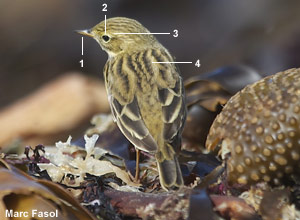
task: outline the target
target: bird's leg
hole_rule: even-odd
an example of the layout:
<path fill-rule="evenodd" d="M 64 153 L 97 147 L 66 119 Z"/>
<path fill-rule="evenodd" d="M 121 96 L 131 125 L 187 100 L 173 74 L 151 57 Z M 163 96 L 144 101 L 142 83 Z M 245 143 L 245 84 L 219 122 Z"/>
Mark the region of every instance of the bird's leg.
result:
<path fill-rule="evenodd" d="M 139 180 L 139 171 L 140 173 L 139 164 L 140 154 L 140 150 L 136 148 L 136 167 L 135 178 L 135 182 L 138 182 Z"/>

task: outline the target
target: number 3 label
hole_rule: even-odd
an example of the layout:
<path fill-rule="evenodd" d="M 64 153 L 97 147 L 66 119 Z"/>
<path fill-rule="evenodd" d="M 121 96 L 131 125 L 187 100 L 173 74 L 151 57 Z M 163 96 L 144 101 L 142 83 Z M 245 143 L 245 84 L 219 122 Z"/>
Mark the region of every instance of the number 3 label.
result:
<path fill-rule="evenodd" d="M 173 37 L 178 37 L 178 30 L 176 28 L 173 32 Z"/>

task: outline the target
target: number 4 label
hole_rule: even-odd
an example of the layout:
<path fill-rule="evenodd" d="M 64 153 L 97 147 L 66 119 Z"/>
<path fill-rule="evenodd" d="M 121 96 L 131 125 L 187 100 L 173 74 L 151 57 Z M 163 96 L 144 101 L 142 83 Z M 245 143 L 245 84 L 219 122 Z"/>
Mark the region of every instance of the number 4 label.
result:
<path fill-rule="evenodd" d="M 201 66 L 200 61 L 200 59 L 198 59 L 195 64 L 196 67 L 200 67 Z"/>

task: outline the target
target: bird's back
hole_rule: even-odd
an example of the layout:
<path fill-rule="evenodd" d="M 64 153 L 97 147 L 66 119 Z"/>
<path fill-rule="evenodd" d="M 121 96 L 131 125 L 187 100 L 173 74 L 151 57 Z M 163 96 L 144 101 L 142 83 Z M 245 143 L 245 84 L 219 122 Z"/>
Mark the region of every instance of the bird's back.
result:
<path fill-rule="evenodd" d="M 162 63 L 151 63 L 154 62 L 172 62 L 173 60 L 166 49 L 148 48 L 150 49 L 137 52 L 122 54 L 108 61 L 104 71 L 108 93 L 112 98 L 117 100 L 121 106 L 126 106 L 136 98 L 136 107 L 135 105 L 136 118 L 140 117 L 146 128 L 156 143 L 155 145 L 148 149 L 161 148 L 165 142 L 171 143 L 181 135 L 181 131 L 184 123 L 186 112 L 184 104 L 184 97 L 181 78 L 175 65 Z M 140 146 L 145 143 L 138 143 L 132 140 L 135 138 L 126 136 L 139 148 L 147 151 L 147 147 Z M 116 117 L 116 121 L 120 124 L 121 117 Z M 180 144 L 180 141 L 176 141 L 176 145 Z M 178 148 L 178 146 L 173 147 Z"/>

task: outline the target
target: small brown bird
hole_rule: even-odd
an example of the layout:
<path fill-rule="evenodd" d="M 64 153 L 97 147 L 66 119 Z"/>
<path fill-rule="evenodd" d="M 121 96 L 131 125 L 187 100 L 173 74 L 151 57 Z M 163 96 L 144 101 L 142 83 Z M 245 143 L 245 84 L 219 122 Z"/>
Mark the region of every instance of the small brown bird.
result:
<path fill-rule="evenodd" d="M 108 53 L 108 59 L 104 69 L 104 78 L 112 113 L 115 121 L 122 132 L 133 145 L 138 149 L 155 154 L 157 162 L 161 184 L 164 189 L 176 189 L 183 184 L 182 176 L 176 153 L 180 149 L 181 143 L 181 136 L 186 116 L 186 109 L 184 91 L 182 80 L 178 69 L 174 63 L 154 63 L 157 62 L 174 62 L 173 58 L 170 54 L 145 27 L 135 20 L 123 17 L 115 17 L 101 22 L 89 30 L 79 31 L 79 33 L 92 37 L 99 43 L 102 49 Z"/>

